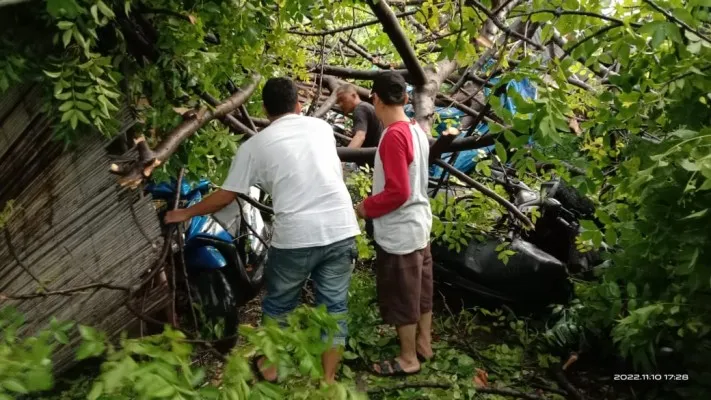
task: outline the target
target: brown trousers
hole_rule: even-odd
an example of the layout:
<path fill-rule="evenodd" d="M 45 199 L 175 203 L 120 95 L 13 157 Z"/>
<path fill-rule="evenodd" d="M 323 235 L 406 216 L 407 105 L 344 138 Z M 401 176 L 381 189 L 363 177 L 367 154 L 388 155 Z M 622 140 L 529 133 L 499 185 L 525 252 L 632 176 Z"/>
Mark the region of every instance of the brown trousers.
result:
<path fill-rule="evenodd" d="M 432 258 L 429 243 L 426 248 L 403 255 L 389 254 L 376 245 L 376 258 L 375 262 L 376 274 L 376 284 L 379 307 L 384 322 L 396 326 L 412 325 L 418 322 L 422 314 L 432 311 L 433 295 L 433 285 Z"/>

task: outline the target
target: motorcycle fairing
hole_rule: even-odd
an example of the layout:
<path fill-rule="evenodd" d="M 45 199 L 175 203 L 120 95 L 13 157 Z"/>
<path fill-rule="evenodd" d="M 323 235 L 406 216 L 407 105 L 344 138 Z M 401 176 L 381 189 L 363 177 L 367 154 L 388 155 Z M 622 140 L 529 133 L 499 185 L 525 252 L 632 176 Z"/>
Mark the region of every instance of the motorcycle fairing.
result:
<path fill-rule="evenodd" d="M 465 250 L 457 253 L 448 249 L 446 245 L 432 244 L 432 254 L 435 264 L 437 281 L 448 281 L 462 288 L 490 298 L 497 298 L 508 303 L 515 302 L 531 303 L 540 302 L 545 304 L 565 295 L 560 289 L 567 282 L 568 271 L 563 263 L 531 243 L 517 238 L 512 241 L 510 247 L 515 252 L 506 263 L 499 259 L 496 248 L 501 242 L 494 238 L 488 238 L 484 241 L 472 240 Z"/>

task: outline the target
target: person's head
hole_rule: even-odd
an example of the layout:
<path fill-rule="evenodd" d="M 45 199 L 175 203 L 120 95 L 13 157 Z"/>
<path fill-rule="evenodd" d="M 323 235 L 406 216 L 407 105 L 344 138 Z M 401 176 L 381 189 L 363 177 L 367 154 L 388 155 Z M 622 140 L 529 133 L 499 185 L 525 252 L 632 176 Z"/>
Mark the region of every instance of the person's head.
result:
<path fill-rule="evenodd" d="M 298 90 L 295 84 L 291 79 L 285 77 L 269 78 L 262 89 L 263 106 L 269 119 L 274 119 L 288 113 L 294 113 L 299 114 L 301 111 L 301 105 L 298 101 Z"/>
<path fill-rule="evenodd" d="M 408 102 L 407 87 L 406 81 L 402 75 L 396 72 L 389 71 L 383 73 L 377 77 L 374 81 L 371 93 L 376 114 L 379 119 L 384 120 L 383 116 L 394 112 L 403 113 L 403 106 Z"/>
<path fill-rule="evenodd" d="M 355 86 L 351 84 L 347 83 L 342 85 L 338 87 L 337 92 L 337 103 L 342 110 L 346 113 L 352 113 L 355 108 L 361 101 L 359 97 Z"/>

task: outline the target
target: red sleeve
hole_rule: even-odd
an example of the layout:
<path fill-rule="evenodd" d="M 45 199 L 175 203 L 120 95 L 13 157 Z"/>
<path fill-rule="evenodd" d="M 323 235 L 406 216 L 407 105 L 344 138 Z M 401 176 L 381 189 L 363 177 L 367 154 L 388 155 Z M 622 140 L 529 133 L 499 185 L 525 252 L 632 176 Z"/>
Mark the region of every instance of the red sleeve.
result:
<path fill-rule="evenodd" d="M 369 218 L 377 218 L 394 211 L 405 203 L 410 196 L 411 191 L 409 179 L 409 165 L 413 160 L 414 155 L 412 137 L 408 123 L 403 121 L 391 125 L 384 134 L 379 147 L 379 152 L 383 167 L 385 182 L 383 191 L 373 196 L 368 197 L 364 202 L 365 215 Z"/>

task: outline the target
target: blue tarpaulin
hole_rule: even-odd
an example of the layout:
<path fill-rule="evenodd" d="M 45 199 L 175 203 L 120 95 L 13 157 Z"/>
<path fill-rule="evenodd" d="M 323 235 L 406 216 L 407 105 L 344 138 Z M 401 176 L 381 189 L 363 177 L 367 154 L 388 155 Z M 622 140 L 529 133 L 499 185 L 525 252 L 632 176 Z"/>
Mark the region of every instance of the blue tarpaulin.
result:
<path fill-rule="evenodd" d="M 436 112 L 439 118 L 439 123 L 435 126 L 435 130 L 439 135 L 448 127 L 460 128 L 461 120 L 467 114 L 456 108 L 452 107 L 437 107 Z M 468 173 L 474 169 L 478 155 L 480 150 L 489 153 L 493 151 L 494 145 L 479 149 L 460 151 L 453 166 L 462 171 Z M 507 85 L 507 91 L 513 89 L 525 99 L 536 97 L 536 89 L 526 77 L 520 81 L 510 81 Z M 513 113 L 516 113 L 516 107 L 511 98 L 504 93 L 500 98 L 504 107 Z M 480 123 L 476 129 L 479 135 L 486 135 L 489 131 L 487 123 Z M 441 176 L 442 172 L 441 168 L 433 165 L 430 169 L 430 175 L 437 178 Z M 414 108 L 409 103 L 405 108 L 406 114 L 410 117 L 414 117 Z M 441 158 L 451 164 L 452 153 L 444 153 Z M 490 89 L 486 87 L 484 92 L 487 97 L 490 93 Z M 496 84 L 499 78 L 493 78 L 490 83 Z M 408 91 L 411 96 L 412 87 L 408 85 Z M 459 135 L 459 137 L 464 137 L 466 130 Z M 530 145 L 533 139 L 529 139 Z"/>

